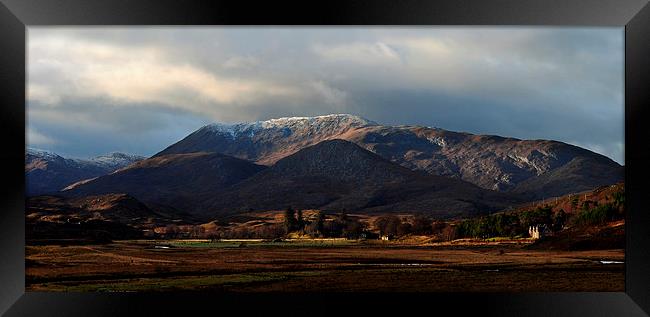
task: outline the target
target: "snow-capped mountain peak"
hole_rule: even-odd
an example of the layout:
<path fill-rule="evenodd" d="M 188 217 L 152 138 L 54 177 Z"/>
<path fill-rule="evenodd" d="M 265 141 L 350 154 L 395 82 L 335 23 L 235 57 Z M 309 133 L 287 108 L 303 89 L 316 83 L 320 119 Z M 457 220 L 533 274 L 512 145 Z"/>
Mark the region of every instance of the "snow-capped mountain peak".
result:
<path fill-rule="evenodd" d="M 129 154 L 118 152 L 111 152 L 107 154 L 88 159 L 80 158 L 66 158 L 51 151 L 28 147 L 26 153 L 35 158 L 47 161 L 63 160 L 80 165 L 91 165 L 106 168 L 117 168 L 125 166 L 146 158 L 142 156 Z"/>
<path fill-rule="evenodd" d="M 88 159 L 78 158 L 67 158 L 50 151 L 31 148 L 26 149 L 25 171 L 26 179 L 28 184 L 27 189 L 27 195 L 35 195 L 55 193 L 69 185 L 80 181 L 108 174 L 145 158 L 144 157 L 116 152 L 111 153 Z"/>
<path fill-rule="evenodd" d="M 288 134 L 298 131 L 308 130 L 317 133 L 340 130 L 348 128 L 377 125 L 375 122 L 358 116 L 347 114 L 332 114 L 312 117 L 285 117 L 272 119 L 261 121 L 238 123 L 231 124 L 223 123 L 214 123 L 204 127 L 215 133 L 228 134 L 234 138 L 243 135 L 251 137 L 261 130 L 283 130 Z"/>
<path fill-rule="evenodd" d="M 44 159 L 54 160 L 55 159 L 60 158 L 62 157 L 53 152 L 45 150 L 34 148 L 28 147 L 26 153 L 27 151 L 27 154 L 32 156 Z"/>

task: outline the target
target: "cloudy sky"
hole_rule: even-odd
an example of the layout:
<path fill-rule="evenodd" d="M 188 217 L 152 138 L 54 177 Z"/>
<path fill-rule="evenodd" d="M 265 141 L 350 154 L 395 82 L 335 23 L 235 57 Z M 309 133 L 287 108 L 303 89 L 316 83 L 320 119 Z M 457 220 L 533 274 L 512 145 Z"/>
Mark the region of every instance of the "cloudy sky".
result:
<path fill-rule="evenodd" d="M 29 27 L 28 32 L 27 146 L 54 151 L 64 156 L 89 157 L 113 151 L 152 155 L 207 123 L 253 121 L 280 117 L 351 113 L 385 124 L 421 125 L 480 134 L 492 134 L 528 139 L 554 139 L 584 147 L 607 156 L 622 164 L 624 160 L 623 53 L 623 28 L 494 27 L 340 28 L 326 27 L 281 28 L 189 27 L 87 27 L 83 28 Z"/>

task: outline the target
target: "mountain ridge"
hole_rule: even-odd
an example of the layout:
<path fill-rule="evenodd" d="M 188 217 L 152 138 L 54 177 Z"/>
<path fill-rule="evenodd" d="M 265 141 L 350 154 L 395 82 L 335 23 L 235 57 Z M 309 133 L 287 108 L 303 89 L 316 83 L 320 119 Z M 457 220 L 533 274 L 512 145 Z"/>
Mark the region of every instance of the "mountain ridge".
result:
<path fill-rule="evenodd" d="M 59 155 L 54 152 L 27 147 L 25 157 L 26 194 L 29 196 L 55 193 L 73 183 L 107 174 L 141 160 L 145 158 L 142 156 L 134 155 L 117 152 L 113 152 L 88 159 L 68 158 Z"/>
<path fill-rule="evenodd" d="M 413 170 L 421 170 L 430 174 L 458 178 L 488 189 L 506 192 L 524 193 L 533 199 L 568 193 L 564 191 L 549 190 L 545 184 L 562 182 L 564 176 L 556 174 L 545 183 L 534 179 L 561 168 L 575 158 L 600 171 L 604 171 L 600 177 L 580 177 L 580 173 L 569 179 L 571 183 L 567 187 L 575 186 L 578 191 L 614 183 L 623 179 L 623 167 L 605 156 L 564 142 L 549 140 L 525 140 L 495 135 L 477 135 L 465 132 L 455 132 L 439 128 L 408 125 L 387 126 L 353 115 L 338 114 L 328 116 L 285 118 L 229 125 L 232 129 L 216 124 L 203 126 L 181 140 L 171 145 L 156 155 L 201 151 L 216 152 L 234 156 L 268 166 L 304 148 L 326 140 L 339 139 L 350 141 L 393 162 Z M 584 168 L 575 167 L 573 171 L 590 172 Z"/>

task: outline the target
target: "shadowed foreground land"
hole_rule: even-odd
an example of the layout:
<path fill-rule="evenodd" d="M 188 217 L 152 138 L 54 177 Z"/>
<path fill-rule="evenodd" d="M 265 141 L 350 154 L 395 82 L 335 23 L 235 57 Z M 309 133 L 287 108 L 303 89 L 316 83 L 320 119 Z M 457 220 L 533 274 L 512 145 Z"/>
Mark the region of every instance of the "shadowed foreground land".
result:
<path fill-rule="evenodd" d="M 275 291 L 497 291 L 624 291 L 624 250 L 570 251 L 550 251 L 528 250 L 516 245 L 462 246 L 420 246 L 338 240 L 333 241 L 279 242 L 245 242 L 171 241 L 164 242 L 144 241 L 126 241 L 103 245 L 82 245 L 62 246 L 56 245 L 30 246 L 26 247 L 26 291 L 146 291 L 207 290 L 244 292 Z"/>

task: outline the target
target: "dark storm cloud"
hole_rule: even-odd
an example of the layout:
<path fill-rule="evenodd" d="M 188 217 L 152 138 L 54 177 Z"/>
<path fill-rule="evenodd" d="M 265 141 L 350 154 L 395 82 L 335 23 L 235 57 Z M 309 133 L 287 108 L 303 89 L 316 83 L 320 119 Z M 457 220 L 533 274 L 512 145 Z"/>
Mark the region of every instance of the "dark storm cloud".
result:
<path fill-rule="evenodd" d="M 416 124 L 477 133 L 495 134 L 526 139 L 556 139 L 588 148 L 623 163 L 623 30 L 619 28 L 522 28 L 511 27 L 369 28 L 253 28 L 196 28 L 184 27 L 138 28 L 30 28 L 28 34 L 29 135 L 32 145 L 83 156 L 121 149 L 140 154 L 151 155 L 207 122 L 219 121 L 226 122 L 259 120 L 287 116 L 307 116 L 334 113 L 354 113 L 385 124 Z"/>

